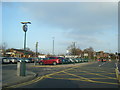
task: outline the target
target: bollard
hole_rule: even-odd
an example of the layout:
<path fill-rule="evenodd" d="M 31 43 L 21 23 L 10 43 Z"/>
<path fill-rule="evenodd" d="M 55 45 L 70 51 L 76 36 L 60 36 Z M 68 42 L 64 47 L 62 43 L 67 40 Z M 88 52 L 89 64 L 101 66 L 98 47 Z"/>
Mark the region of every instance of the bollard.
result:
<path fill-rule="evenodd" d="M 21 61 L 23 62 L 18 62 L 17 65 L 17 75 L 20 76 L 26 76 L 26 65 L 25 61 Z"/>

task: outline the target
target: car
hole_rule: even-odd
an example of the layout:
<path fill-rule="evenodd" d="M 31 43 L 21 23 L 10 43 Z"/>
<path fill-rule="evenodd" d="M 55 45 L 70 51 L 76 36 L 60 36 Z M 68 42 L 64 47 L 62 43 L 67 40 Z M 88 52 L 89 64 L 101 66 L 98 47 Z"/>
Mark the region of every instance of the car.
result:
<path fill-rule="evenodd" d="M 111 62 L 111 59 L 108 59 L 109 62 Z"/>
<path fill-rule="evenodd" d="M 62 64 L 66 64 L 70 63 L 70 60 L 63 58 L 64 59 L 60 59 L 62 60 Z"/>
<path fill-rule="evenodd" d="M 85 57 L 84 62 L 88 62 L 88 58 L 86 58 Z"/>
<path fill-rule="evenodd" d="M 97 61 L 101 61 L 101 59 L 97 59 Z"/>
<path fill-rule="evenodd" d="M 106 62 L 107 60 L 106 59 L 102 59 L 102 62 Z"/>
<path fill-rule="evenodd" d="M 34 58 L 26 58 L 31 62 L 29 63 L 34 63 Z"/>
<path fill-rule="evenodd" d="M 10 59 L 8 57 L 4 57 L 3 59 L 2 57 L 2 64 L 7 64 L 11 63 Z"/>
<path fill-rule="evenodd" d="M 18 62 L 17 58 L 11 57 L 12 58 L 8 58 L 10 59 L 10 63 L 14 63 L 13 64 Z"/>
<path fill-rule="evenodd" d="M 73 61 L 76 63 L 78 63 L 78 60 L 75 58 L 73 58 Z"/>
<path fill-rule="evenodd" d="M 75 58 L 75 59 L 77 63 L 81 63 L 82 62 L 82 58 Z"/>
<path fill-rule="evenodd" d="M 40 65 L 47 64 L 54 64 L 52 65 L 62 64 L 62 59 L 58 57 L 50 57 L 46 58 L 43 58 L 43 60 L 41 60 L 38 62 Z"/>
<path fill-rule="evenodd" d="M 74 60 L 71 58 L 64 58 L 68 60 L 68 63 L 74 63 Z"/>
<path fill-rule="evenodd" d="M 18 62 L 26 61 L 23 59 L 23 58 L 17 58 Z"/>
<path fill-rule="evenodd" d="M 24 59 L 26 63 L 30 63 L 31 61 L 31 59 L 26 58 L 22 58 Z"/>

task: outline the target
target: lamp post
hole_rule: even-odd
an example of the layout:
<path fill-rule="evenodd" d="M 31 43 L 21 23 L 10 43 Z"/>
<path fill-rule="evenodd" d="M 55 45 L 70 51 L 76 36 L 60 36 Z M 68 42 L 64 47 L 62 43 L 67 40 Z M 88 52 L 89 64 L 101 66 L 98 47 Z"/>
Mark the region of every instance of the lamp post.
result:
<path fill-rule="evenodd" d="M 26 49 L 26 33 L 28 28 L 27 24 L 31 24 L 31 22 L 21 22 L 23 25 L 24 23 L 23 28 L 24 33 L 25 31 L 24 42 L 24 52 Z"/>
<path fill-rule="evenodd" d="M 53 52 L 52 53 L 54 57 L 54 38 L 56 37 L 52 37 L 53 39 Z"/>
<path fill-rule="evenodd" d="M 17 75 L 20 76 L 26 76 L 26 68 L 25 59 L 20 62 L 18 62 L 17 67 Z M 28 30 L 27 24 L 31 24 L 31 22 L 21 22 L 23 25 L 23 31 L 25 32 L 24 41 L 24 55 L 26 51 L 26 36 L 27 28 Z"/>

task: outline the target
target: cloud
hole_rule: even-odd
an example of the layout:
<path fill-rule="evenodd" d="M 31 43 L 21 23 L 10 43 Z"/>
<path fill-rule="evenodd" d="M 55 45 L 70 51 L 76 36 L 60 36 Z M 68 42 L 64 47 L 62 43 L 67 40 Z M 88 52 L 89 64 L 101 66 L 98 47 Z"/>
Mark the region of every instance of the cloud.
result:
<path fill-rule="evenodd" d="M 107 42 L 105 40 L 109 38 L 111 34 L 111 37 L 115 35 L 117 31 L 116 26 L 117 28 L 117 13 L 118 3 L 116 2 L 57 2 L 25 2 L 23 3 L 16 4 L 15 7 L 19 7 L 19 9 L 21 13 L 23 16 L 25 15 L 29 17 L 29 18 L 34 21 L 31 21 L 36 23 L 35 28 L 36 26 L 36 31 L 33 32 L 38 32 L 37 34 L 41 33 L 38 28 L 42 28 L 43 31 L 47 31 L 44 33 L 50 36 L 51 34 L 55 34 L 56 36 L 56 42 L 58 46 L 64 49 L 70 44 L 70 42 L 76 41 L 81 47 L 85 48 L 90 46 L 94 46 L 96 48 L 104 48 L 99 44 L 106 45 L 106 46 L 103 47 L 107 47 L 107 43 L 111 42 L 110 41 L 109 39 Z M 34 23 L 30 26 L 32 27 Z M 56 32 L 55 30 L 56 28 Z"/>
<path fill-rule="evenodd" d="M 109 25 L 114 25 L 117 19 L 117 3 L 111 3 L 107 2 L 97 3 L 99 2 L 94 3 L 90 2 L 84 3 L 50 3 L 43 3 L 39 2 L 41 3 L 24 3 L 23 7 L 20 8 L 26 12 L 24 13 L 29 13 L 33 18 L 39 22 L 43 22 L 41 23 L 55 27 L 57 27 L 67 30 L 72 29 L 77 32 L 77 31 L 93 33 L 98 31 L 101 30 Z"/>

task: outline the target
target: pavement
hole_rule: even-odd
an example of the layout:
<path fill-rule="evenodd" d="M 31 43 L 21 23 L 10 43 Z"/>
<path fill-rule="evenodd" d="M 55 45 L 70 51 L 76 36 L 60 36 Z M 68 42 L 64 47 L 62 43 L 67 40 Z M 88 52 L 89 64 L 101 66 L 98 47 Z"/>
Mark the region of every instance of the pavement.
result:
<path fill-rule="evenodd" d="M 2 88 L 8 87 L 9 86 L 18 84 L 29 81 L 35 78 L 36 76 L 37 78 L 37 74 L 30 71 L 26 71 L 26 76 L 17 76 L 17 71 L 15 70 L 4 70 L 3 72 L 2 70 L 2 75 L 5 75 L 3 76 L 2 77 Z"/>

